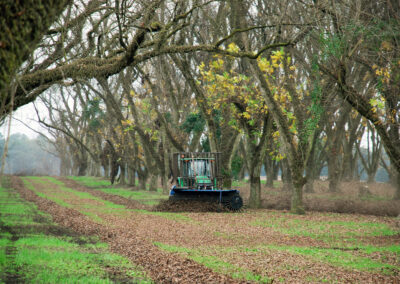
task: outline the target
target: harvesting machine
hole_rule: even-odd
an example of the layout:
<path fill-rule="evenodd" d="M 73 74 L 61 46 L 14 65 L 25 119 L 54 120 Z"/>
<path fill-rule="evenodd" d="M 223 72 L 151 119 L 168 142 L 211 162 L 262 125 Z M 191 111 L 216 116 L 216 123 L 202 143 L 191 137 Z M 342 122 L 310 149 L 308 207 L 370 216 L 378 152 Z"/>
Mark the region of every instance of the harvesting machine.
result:
<path fill-rule="evenodd" d="M 174 185 L 171 187 L 169 199 L 173 201 L 180 200 L 189 200 L 209 202 L 215 202 L 219 203 L 233 211 L 239 210 L 243 205 L 243 201 L 238 190 L 232 189 L 222 189 L 223 179 L 220 173 L 220 153 L 212 152 L 199 153 L 197 152 L 181 152 L 177 153 L 174 153 L 172 159 L 172 172 Z"/>

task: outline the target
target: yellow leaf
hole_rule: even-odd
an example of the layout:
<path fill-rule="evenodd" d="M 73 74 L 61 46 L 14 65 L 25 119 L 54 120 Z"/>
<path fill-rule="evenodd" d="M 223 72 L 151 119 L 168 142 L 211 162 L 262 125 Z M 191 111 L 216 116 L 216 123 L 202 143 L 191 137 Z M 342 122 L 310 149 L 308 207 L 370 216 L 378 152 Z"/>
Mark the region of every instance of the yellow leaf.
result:
<path fill-rule="evenodd" d="M 234 43 L 233 42 L 228 45 L 228 49 L 227 50 L 231 52 L 237 52 L 239 51 L 239 47 Z"/>

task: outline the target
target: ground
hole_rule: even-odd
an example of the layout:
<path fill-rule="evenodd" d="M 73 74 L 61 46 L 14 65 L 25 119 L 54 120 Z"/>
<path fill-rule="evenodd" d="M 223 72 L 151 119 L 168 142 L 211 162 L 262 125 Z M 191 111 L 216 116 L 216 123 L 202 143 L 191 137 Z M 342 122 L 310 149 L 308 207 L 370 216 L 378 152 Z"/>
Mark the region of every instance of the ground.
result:
<path fill-rule="evenodd" d="M 13 279 L 19 281 L 52 283 L 41 276 L 29 261 L 21 261 L 24 249 L 38 250 L 42 243 L 51 252 L 73 252 L 80 255 L 79 259 L 85 261 L 88 271 L 81 275 L 96 276 L 100 279 L 80 279 L 73 269 L 69 274 L 76 274 L 74 282 L 89 283 L 109 282 L 204 283 L 237 283 L 256 282 L 267 283 L 274 282 L 297 283 L 323 282 L 334 283 L 400 283 L 400 247 L 399 220 L 395 217 L 324 212 L 308 212 L 305 216 L 294 215 L 284 210 L 259 209 L 255 210 L 245 209 L 237 213 L 215 210 L 221 212 L 161 212 L 154 209 L 154 205 L 167 197 L 157 192 L 133 191 L 128 188 L 109 187 L 107 182 L 94 178 L 10 177 L 10 185 L 2 191 L 1 207 L 0 270 L 0 275 L 6 275 L 0 281 L 9 282 Z M 31 237 L 34 227 L 34 235 L 46 240 L 25 242 L 20 241 Z M 267 190 L 264 196 L 278 196 L 279 191 Z M 22 203 L 24 214 L 3 208 L 19 208 Z M 61 271 L 59 280 L 69 276 L 67 272 Z M 390 202 L 386 200 L 371 200 L 375 203 Z M 40 265 L 51 266 L 50 261 Z M 38 263 L 41 256 L 36 255 Z"/>

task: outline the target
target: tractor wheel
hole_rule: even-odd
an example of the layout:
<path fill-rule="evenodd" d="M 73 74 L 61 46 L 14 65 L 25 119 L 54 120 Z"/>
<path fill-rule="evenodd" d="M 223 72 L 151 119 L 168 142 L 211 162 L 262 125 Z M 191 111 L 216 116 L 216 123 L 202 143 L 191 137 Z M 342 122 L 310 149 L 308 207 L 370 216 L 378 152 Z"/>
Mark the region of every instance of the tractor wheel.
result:
<path fill-rule="evenodd" d="M 225 203 L 225 206 L 229 209 L 233 211 L 237 211 L 240 210 L 243 205 L 243 200 L 240 195 L 236 193 L 237 194 L 235 194 L 227 199 Z"/>

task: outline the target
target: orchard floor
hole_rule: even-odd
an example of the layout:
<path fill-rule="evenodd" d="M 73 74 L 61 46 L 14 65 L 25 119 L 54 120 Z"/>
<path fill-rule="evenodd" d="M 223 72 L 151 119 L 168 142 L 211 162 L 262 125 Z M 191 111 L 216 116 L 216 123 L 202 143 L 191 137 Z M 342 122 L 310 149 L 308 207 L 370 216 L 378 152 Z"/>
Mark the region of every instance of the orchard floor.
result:
<path fill-rule="evenodd" d="M 88 187 L 66 178 L 40 177 L 11 177 L 12 188 L 24 199 L 36 204 L 38 209 L 51 215 L 53 220 L 60 226 L 88 236 L 98 236 L 100 240 L 108 244 L 112 252 L 125 256 L 134 264 L 143 268 L 147 276 L 157 283 L 245 283 L 249 282 L 318 283 L 400 283 L 400 238 L 399 219 L 392 217 L 381 217 L 369 215 L 308 212 L 304 216 L 293 215 L 286 211 L 264 209 L 254 210 L 245 209 L 238 213 L 224 212 L 154 212 L 149 202 L 151 198 L 156 200 L 157 196 L 148 196 L 144 193 L 137 193 L 122 188 Z"/>

